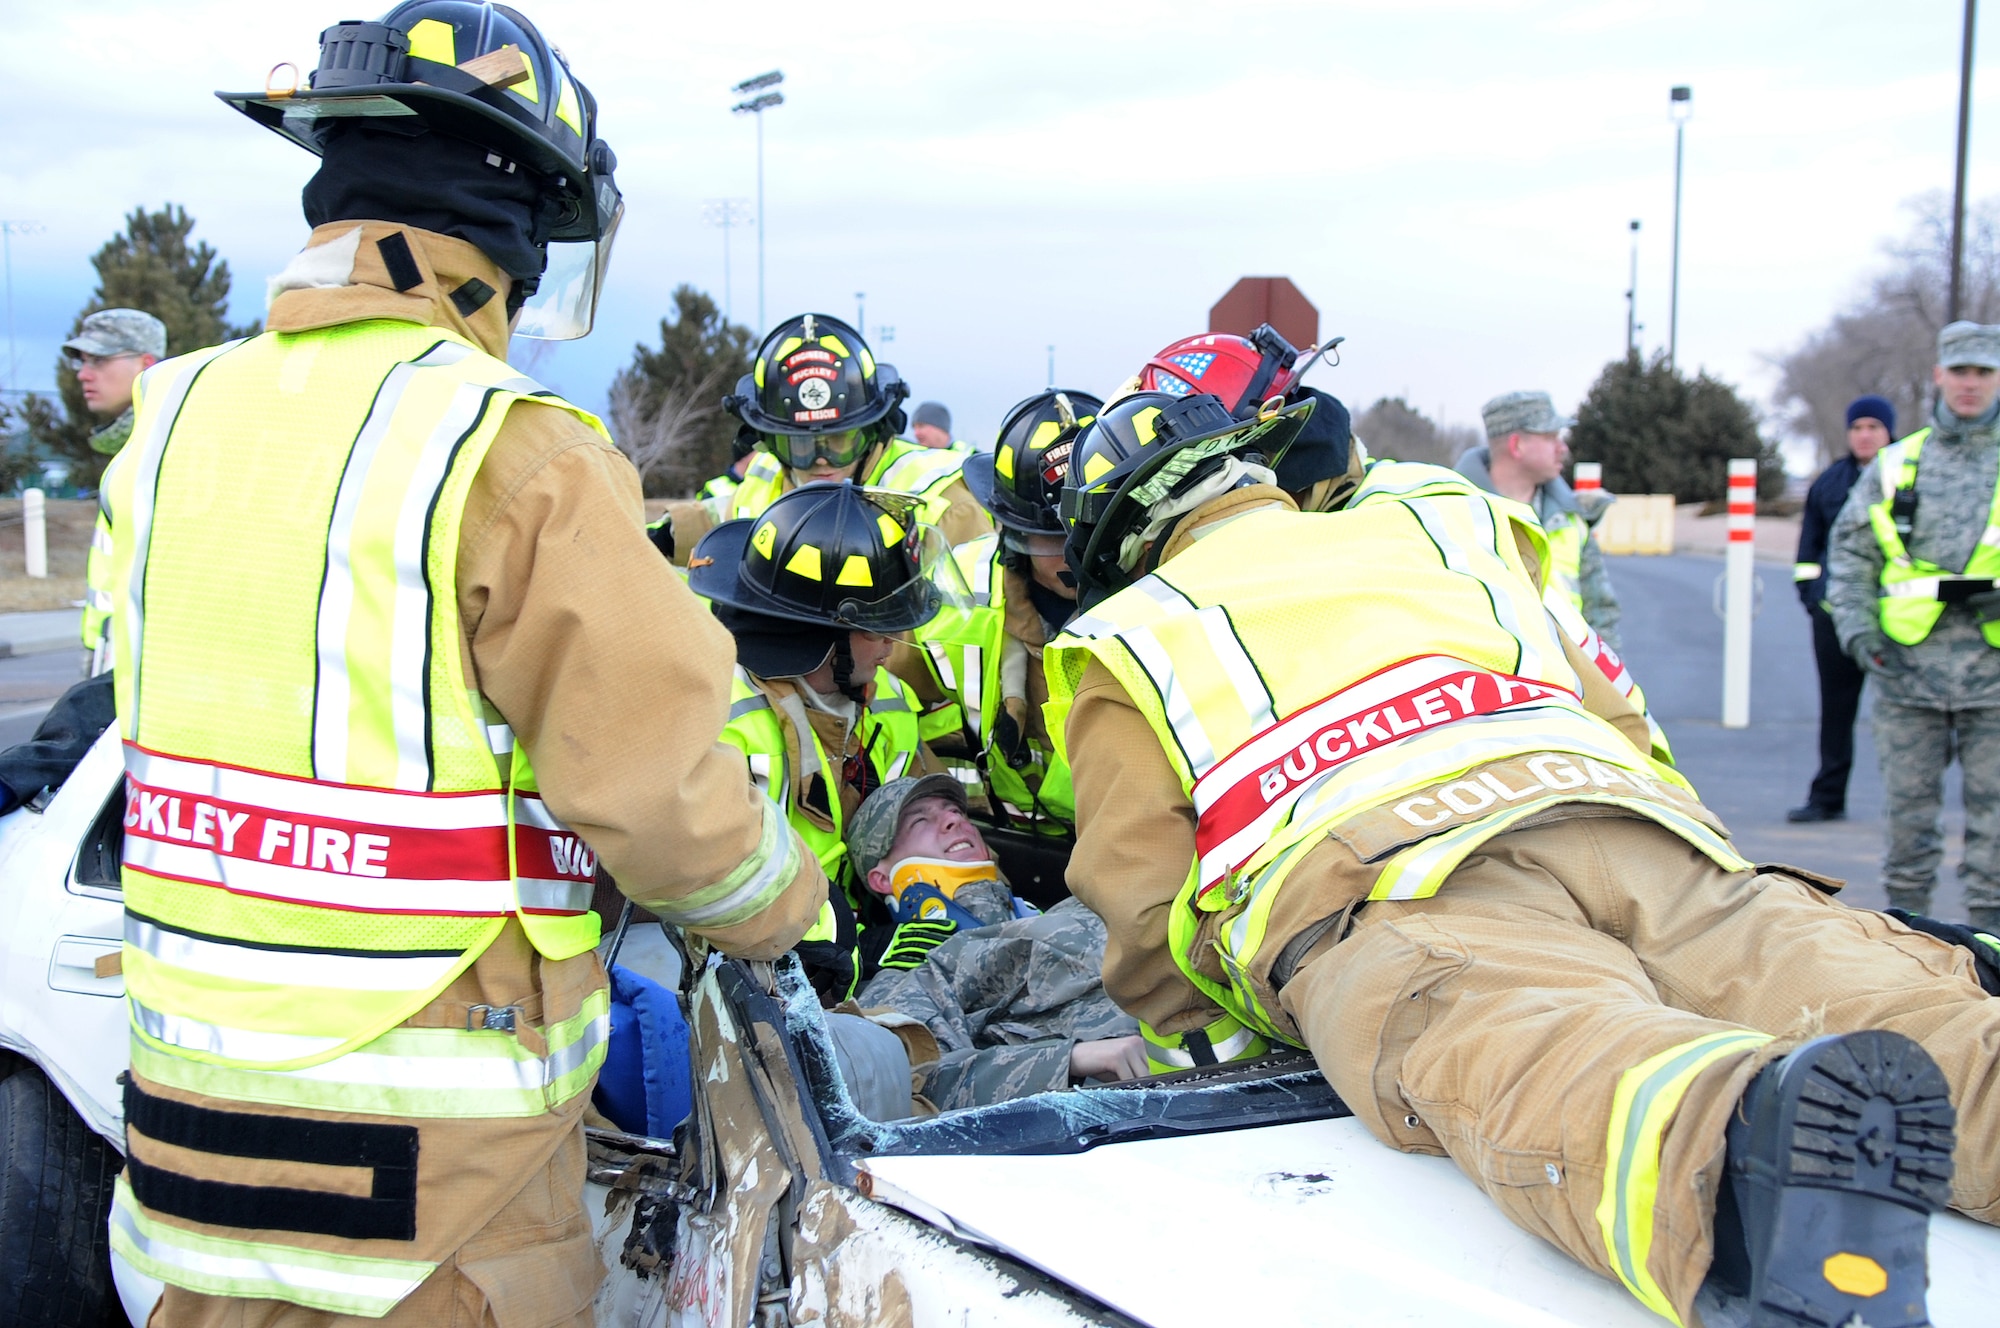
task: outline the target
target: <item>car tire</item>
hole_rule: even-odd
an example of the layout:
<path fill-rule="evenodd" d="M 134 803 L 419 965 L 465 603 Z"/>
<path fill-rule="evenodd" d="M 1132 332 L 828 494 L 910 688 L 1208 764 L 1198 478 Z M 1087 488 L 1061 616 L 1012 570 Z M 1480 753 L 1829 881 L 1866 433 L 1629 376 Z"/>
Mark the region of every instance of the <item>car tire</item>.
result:
<path fill-rule="evenodd" d="M 47 1325 L 51 1328 L 96 1328 L 124 1321 L 110 1271 L 107 1226 L 115 1178 L 122 1167 L 122 1155 L 90 1129 L 51 1082 L 33 1064 L 21 1063 L 0 1081 L 0 1324 Z"/>

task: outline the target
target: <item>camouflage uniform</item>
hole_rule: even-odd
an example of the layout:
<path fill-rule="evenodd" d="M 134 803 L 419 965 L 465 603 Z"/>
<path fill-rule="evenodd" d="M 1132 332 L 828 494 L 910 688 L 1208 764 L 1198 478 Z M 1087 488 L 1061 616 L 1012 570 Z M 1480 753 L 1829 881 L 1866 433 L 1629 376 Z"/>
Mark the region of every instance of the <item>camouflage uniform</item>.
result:
<path fill-rule="evenodd" d="M 1834 525 L 1830 541 L 1828 600 L 1838 640 L 1852 657 L 1865 642 L 1877 641 L 1888 669 L 1875 673 L 1874 735 L 1888 802 L 1888 850 L 1883 874 L 1892 905 L 1925 913 L 1942 857 L 1942 775 L 1955 750 L 1962 767 L 1967 825 L 1961 875 L 1973 921 L 1982 926 L 2000 925 L 2000 651 L 1986 644 L 1971 606 L 1951 604 L 1925 640 L 1911 647 L 1880 640 L 1878 597 L 1884 555 L 1869 522 L 1869 506 L 1882 498 L 1879 462 L 1871 462 L 1856 482 Z M 1912 556 L 1952 571 L 1963 570 L 1986 528 L 2000 466 L 2000 405 L 1976 421 L 1961 420 L 1939 404 L 1918 465 L 1916 526 L 1906 543 Z"/>
<path fill-rule="evenodd" d="M 1586 622 L 1615 651 L 1623 650 L 1619 625 L 1623 611 L 1608 574 L 1606 562 L 1594 535 L 1594 527 L 1614 499 L 1600 492 L 1579 496 L 1560 475 L 1537 488 L 1531 506 L 1545 530 L 1553 530 L 1570 520 L 1580 520 L 1591 529 L 1582 543 L 1578 585 L 1583 600 L 1581 610 Z M 1496 492 L 1490 473 L 1490 446 L 1482 443 L 1463 454 L 1453 468 L 1488 492 Z"/>
<path fill-rule="evenodd" d="M 1075 1043 L 1137 1034 L 1137 1021 L 1120 1010 L 1104 992 L 1101 971 L 1106 934 L 1102 920 L 1073 898 L 1040 915 L 956 933 L 913 970 L 883 970 L 864 987 L 858 1003 L 868 1009 L 888 1008 L 921 1020 L 935 1037 L 943 1054 L 937 1062 L 915 1066 L 918 1093 L 941 1111 L 980 1105 L 1070 1087 L 1069 1060 Z M 958 900 L 969 901 L 968 887 L 960 887 Z"/>

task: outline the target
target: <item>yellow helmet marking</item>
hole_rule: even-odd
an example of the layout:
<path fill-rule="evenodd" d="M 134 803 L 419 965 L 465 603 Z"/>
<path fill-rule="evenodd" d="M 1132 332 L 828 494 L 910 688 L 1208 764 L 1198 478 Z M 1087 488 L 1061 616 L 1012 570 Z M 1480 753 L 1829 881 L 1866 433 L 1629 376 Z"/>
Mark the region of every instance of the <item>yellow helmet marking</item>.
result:
<path fill-rule="evenodd" d="M 817 546 L 806 544 L 801 544 L 786 565 L 786 570 L 813 581 L 823 580 L 821 561 L 821 553 Z"/>
<path fill-rule="evenodd" d="M 998 449 L 995 458 L 995 471 L 997 475 L 1010 480 L 1014 478 L 1015 471 L 1014 462 L 1014 453 L 1011 445 L 1004 445 Z"/>
<path fill-rule="evenodd" d="M 584 134 L 579 103 L 573 84 L 566 75 L 561 80 L 561 87 L 558 99 L 556 114 L 559 120 L 574 130 L 581 138 Z"/>
<path fill-rule="evenodd" d="M 866 558 L 858 554 L 848 555 L 836 580 L 836 585 L 866 587 L 873 587 L 872 575 Z"/>
<path fill-rule="evenodd" d="M 878 528 L 882 534 L 885 545 L 892 547 L 900 543 L 905 538 L 905 531 L 889 514 L 883 513 L 878 518 Z"/>
<path fill-rule="evenodd" d="M 1106 473 L 1114 469 L 1114 463 L 1102 453 L 1093 453 L 1085 459 L 1083 477 L 1086 484 L 1093 484 Z"/>
<path fill-rule="evenodd" d="M 859 355 L 859 359 L 864 379 L 874 377 L 876 367 L 871 353 L 864 347 Z"/>
<path fill-rule="evenodd" d="M 1162 412 L 1157 407 L 1147 407 L 1136 413 L 1132 420 L 1132 430 L 1140 443 L 1149 443 L 1156 438 L 1155 422 Z"/>
<path fill-rule="evenodd" d="M 1031 450 L 1044 449 L 1060 435 L 1063 426 L 1058 422 L 1052 420 L 1038 423 L 1027 445 Z"/>
<path fill-rule="evenodd" d="M 765 384 L 766 361 L 761 357 L 755 362 L 754 373 L 754 382 L 757 389 L 761 391 Z"/>
<path fill-rule="evenodd" d="M 844 359 L 853 357 L 852 353 L 838 337 L 830 334 L 820 336 L 819 345 Z"/>
<path fill-rule="evenodd" d="M 525 51 L 520 53 L 523 66 L 527 73 L 526 79 L 511 86 L 508 90 L 530 102 L 539 104 L 539 90 L 532 63 Z"/>
<path fill-rule="evenodd" d="M 408 53 L 411 57 L 452 66 L 456 65 L 454 29 L 451 24 L 439 19 L 428 18 L 419 21 L 410 28 L 407 34 L 409 45 Z"/>
<path fill-rule="evenodd" d="M 752 547 L 767 559 L 772 558 L 777 534 L 774 524 L 766 520 L 754 533 L 751 542 Z"/>
<path fill-rule="evenodd" d="M 782 361 L 794 351 L 805 344 L 803 339 L 797 336 L 791 336 L 784 340 L 777 349 L 773 357 L 776 361 Z"/>
<path fill-rule="evenodd" d="M 1823 1264 L 1823 1275 L 1829 1283 L 1844 1294 L 1871 1298 L 1887 1289 L 1889 1279 L 1886 1270 L 1873 1259 L 1863 1255 L 1841 1252 L 1828 1257 Z"/>

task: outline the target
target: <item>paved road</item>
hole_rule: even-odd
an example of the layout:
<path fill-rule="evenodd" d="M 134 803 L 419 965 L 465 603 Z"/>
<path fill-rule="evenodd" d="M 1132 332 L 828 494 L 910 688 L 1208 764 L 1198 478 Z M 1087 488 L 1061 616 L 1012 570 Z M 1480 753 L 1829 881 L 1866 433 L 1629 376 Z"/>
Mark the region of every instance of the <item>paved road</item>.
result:
<path fill-rule="evenodd" d="M 1713 587 L 1724 566 L 1722 558 L 1687 554 L 1668 557 L 1608 559 L 1623 604 L 1625 652 L 1674 748 L 1679 766 L 1731 829 L 1741 852 L 1757 861 L 1788 862 L 1847 879 L 1849 902 L 1875 907 L 1885 906 L 1879 875 L 1883 841 L 1882 792 L 1870 730 L 1868 694 L 1864 694 L 1846 822 L 1795 827 L 1784 820 L 1785 809 L 1802 803 L 1817 765 L 1817 687 L 1807 620 L 1789 581 L 1789 568 L 1759 563 L 1765 604 L 1754 625 L 1750 728 L 1727 731 L 1720 726 L 1722 625 L 1713 608 Z M 1932 908 L 1940 916 L 1963 919 L 1962 896 L 1953 865 L 1964 826 L 1955 771 L 1947 780 L 1947 866 Z"/>
<path fill-rule="evenodd" d="M 70 686 L 81 679 L 82 650 L 77 648 L 0 659 L 0 749 L 31 737 L 42 716 L 53 702 Z"/>

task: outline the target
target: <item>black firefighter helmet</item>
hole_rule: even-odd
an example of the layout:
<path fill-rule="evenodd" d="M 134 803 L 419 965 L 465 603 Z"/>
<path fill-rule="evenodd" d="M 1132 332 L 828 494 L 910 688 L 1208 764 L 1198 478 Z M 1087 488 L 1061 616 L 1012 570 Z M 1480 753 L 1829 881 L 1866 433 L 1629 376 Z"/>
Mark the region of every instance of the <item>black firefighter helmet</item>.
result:
<path fill-rule="evenodd" d="M 892 365 L 878 363 L 864 339 L 849 325 L 829 315 L 807 313 L 783 322 L 763 339 L 752 370 L 738 381 L 735 392 L 723 400 L 724 408 L 765 439 L 774 452 L 800 470 L 811 466 L 815 444 L 842 440 L 839 457 L 821 447 L 820 452 L 837 465 L 848 464 L 873 445 L 896 435 L 906 424 L 901 406 L 909 391 Z M 799 447 L 789 449 L 783 439 L 801 439 Z"/>
<path fill-rule="evenodd" d="M 1219 398 L 1209 394 L 1173 395 L 1157 392 L 1136 392 L 1107 406 L 1076 442 L 1060 503 L 1061 517 L 1067 529 L 1065 556 L 1079 584 L 1079 602 L 1085 609 L 1136 580 L 1140 553 L 1126 548 L 1127 537 L 1145 529 L 1155 507 L 1191 489 L 1234 456 L 1269 468 L 1278 462 L 1315 408 L 1311 398 L 1287 406 L 1274 400 L 1249 420 L 1237 421 Z"/>
<path fill-rule="evenodd" d="M 1003 535 L 1062 535 L 1066 531 L 1056 509 L 1074 444 L 1104 406 L 1098 397 L 1078 390 L 1050 390 L 1025 399 L 1012 408 L 1000 427 L 994 451 L 967 457 L 962 473 L 966 486 L 1002 527 Z"/>
<path fill-rule="evenodd" d="M 377 22 L 344 21 L 322 31 L 319 63 L 302 88 L 269 87 L 261 93 L 216 93 L 227 105 L 318 156 L 329 134 L 349 124 L 367 123 L 398 134 L 441 133 L 489 150 L 500 169 L 525 169 L 537 177 L 547 203 L 537 233 L 549 245 L 546 270 L 516 332 L 560 339 L 588 332 L 624 203 L 614 178 L 617 157 L 598 135 L 598 105 L 561 56 L 524 15 L 509 6 L 476 0 L 405 0 Z"/>

